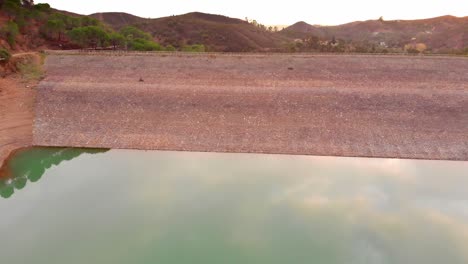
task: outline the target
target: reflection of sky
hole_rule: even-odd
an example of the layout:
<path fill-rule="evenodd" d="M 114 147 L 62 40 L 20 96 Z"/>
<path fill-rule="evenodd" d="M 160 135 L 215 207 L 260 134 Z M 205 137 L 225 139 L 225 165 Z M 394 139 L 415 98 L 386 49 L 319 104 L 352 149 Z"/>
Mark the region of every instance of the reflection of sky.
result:
<path fill-rule="evenodd" d="M 468 263 L 468 162 L 454 162 L 315 157 L 269 155 L 116 151 L 97 155 L 84 155 L 48 170 L 39 182 L 31 184 L 7 200 L 0 199 L 0 254 L 5 263 L 456 263 Z"/>

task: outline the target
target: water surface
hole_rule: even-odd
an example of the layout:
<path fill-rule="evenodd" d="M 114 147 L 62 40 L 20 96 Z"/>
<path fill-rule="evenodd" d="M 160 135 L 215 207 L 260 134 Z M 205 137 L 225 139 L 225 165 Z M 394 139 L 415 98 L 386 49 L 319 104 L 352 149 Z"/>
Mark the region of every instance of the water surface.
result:
<path fill-rule="evenodd" d="M 0 263 L 282 263 L 468 263 L 468 162 L 456 162 L 266 155 L 165 152 L 146 152 L 115 150 L 105 152 L 75 149 L 36 149 L 22 154 L 11 162 L 9 178 L 0 179 L 1 194 L 4 198 L 0 198 Z"/>

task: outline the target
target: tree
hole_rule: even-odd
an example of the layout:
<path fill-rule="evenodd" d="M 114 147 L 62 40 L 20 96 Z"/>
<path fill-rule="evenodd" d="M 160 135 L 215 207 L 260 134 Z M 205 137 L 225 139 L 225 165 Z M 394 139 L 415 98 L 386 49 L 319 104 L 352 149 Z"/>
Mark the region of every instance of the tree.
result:
<path fill-rule="evenodd" d="M 116 32 L 113 32 L 109 34 L 109 39 L 110 43 L 113 47 L 114 50 L 118 49 L 117 48 L 117 47 L 121 47 L 125 45 L 126 41 L 125 37 L 121 34 Z"/>
<path fill-rule="evenodd" d="M 61 41 L 61 37 L 65 30 L 65 23 L 62 21 L 64 20 L 56 19 L 49 19 L 44 26 L 45 28 L 46 33 L 49 37 L 54 38 L 55 34 L 57 36 L 57 40 L 60 41 Z"/>
<path fill-rule="evenodd" d="M 9 20 L 12 20 L 15 15 L 19 12 L 20 8 L 20 1 L 18 0 L 7 0 L 2 4 L 2 8 L 9 18 Z"/>
<path fill-rule="evenodd" d="M 71 30 L 76 27 L 80 27 L 82 26 L 81 21 L 81 19 L 77 17 L 74 17 L 66 16 L 65 24 L 66 30 Z"/>
<path fill-rule="evenodd" d="M 140 39 L 151 40 L 153 39 L 151 35 L 150 34 L 139 29 L 135 27 L 131 26 L 126 26 L 120 30 L 120 32 L 124 37 L 128 38 L 130 37 L 134 39 Z"/>
<path fill-rule="evenodd" d="M 8 21 L 5 26 L 3 26 L 0 30 L 0 35 L 7 39 L 7 41 L 11 47 L 14 47 L 16 43 L 16 37 L 19 33 L 19 29 L 17 24 L 15 22 L 11 21 Z"/>
<path fill-rule="evenodd" d="M 98 26 L 100 24 L 99 20 L 93 18 L 88 16 L 83 16 L 81 19 L 81 25 L 85 27 L 86 26 Z"/>
<path fill-rule="evenodd" d="M 10 60 L 11 55 L 9 51 L 3 48 L 0 48 L 0 62 L 8 62 L 9 58 Z"/>
<path fill-rule="evenodd" d="M 305 40 L 304 42 L 307 49 L 312 50 L 318 50 L 320 47 L 320 39 L 316 36 L 312 35 L 306 39 Z"/>
<path fill-rule="evenodd" d="M 45 3 L 41 3 L 34 5 L 34 9 L 41 12 L 49 12 L 51 8 L 49 4 Z"/>
<path fill-rule="evenodd" d="M 21 31 L 23 31 L 26 25 L 25 13 L 24 11 L 20 9 L 16 14 L 14 21 L 18 26 Z"/>
<path fill-rule="evenodd" d="M 99 46 L 103 47 L 109 39 L 108 33 L 103 29 L 97 26 L 88 26 L 84 27 L 80 27 L 72 29 L 69 33 L 69 36 L 72 41 L 79 46 L 88 48 L 89 47 L 96 49 Z"/>
<path fill-rule="evenodd" d="M 82 27 L 78 27 L 73 29 L 68 32 L 68 36 L 72 42 L 82 47 L 85 47 L 87 44 L 87 42 L 85 34 L 85 29 Z"/>
<path fill-rule="evenodd" d="M 34 0 L 21 0 L 21 3 L 24 7 L 29 8 L 33 7 L 34 5 Z"/>

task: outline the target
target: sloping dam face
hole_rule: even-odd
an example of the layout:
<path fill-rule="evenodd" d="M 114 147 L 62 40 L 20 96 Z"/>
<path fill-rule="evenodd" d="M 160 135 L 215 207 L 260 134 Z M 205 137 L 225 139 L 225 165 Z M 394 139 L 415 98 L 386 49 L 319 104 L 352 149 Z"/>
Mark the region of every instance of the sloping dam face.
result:
<path fill-rule="evenodd" d="M 39 84 L 33 139 L 35 145 L 56 146 L 230 152 L 245 152 L 428 159 L 468 160 L 468 58 L 440 57 L 366 56 L 261 55 L 185 54 L 89 54 L 53 53 L 48 55 L 46 62 L 47 77 Z"/>

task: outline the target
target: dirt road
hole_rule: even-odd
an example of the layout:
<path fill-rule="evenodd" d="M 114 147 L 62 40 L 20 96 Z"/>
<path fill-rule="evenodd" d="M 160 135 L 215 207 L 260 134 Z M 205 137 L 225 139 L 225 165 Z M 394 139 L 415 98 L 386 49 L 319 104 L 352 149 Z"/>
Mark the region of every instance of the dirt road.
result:
<path fill-rule="evenodd" d="M 246 152 L 429 159 L 468 160 L 468 58 L 383 56 L 326 56 L 258 55 L 254 56 L 226 55 L 130 55 L 116 56 L 94 55 L 52 55 L 48 56 L 46 63 L 47 78 L 39 85 L 33 143 L 37 145 L 116 148 L 235 152 Z"/>

